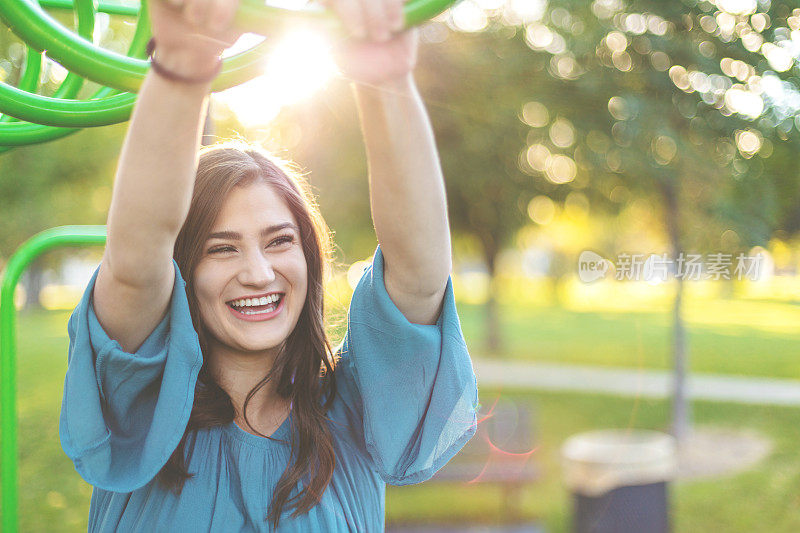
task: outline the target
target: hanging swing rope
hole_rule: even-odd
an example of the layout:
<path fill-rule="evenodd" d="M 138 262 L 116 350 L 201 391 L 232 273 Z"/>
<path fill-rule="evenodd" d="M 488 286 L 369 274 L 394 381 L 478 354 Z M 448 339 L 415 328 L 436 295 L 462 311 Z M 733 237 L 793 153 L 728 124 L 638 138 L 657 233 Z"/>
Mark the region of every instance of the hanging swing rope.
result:
<path fill-rule="evenodd" d="M 0 154 L 11 147 L 44 142 L 62 137 L 83 128 L 115 124 L 129 119 L 140 86 L 149 68 L 144 51 L 150 32 L 146 14 L 146 3 L 126 3 L 105 0 L 96 4 L 91 0 L 0 0 L 0 18 L 27 46 L 27 60 L 17 88 L 0 81 Z M 329 30 L 341 28 L 339 20 L 333 12 L 311 6 L 294 10 L 265 5 L 262 0 L 242 0 L 234 22 L 244 31 L 263 35 L 278 22 L 285 24 L 294 22 L 313 23 Z M 263 68 L 262 57 L 270 43 L 265 40 L 254 47 L 224 59 L 222 71 L 210 88 L 215 92 L 241 84 L 260 75 Z M 126 55 L 107 50 L 91 42 L 96 13 L 137 18 L 136 32 Z M 404 27 L 408 28 L 429 20 L 447 9 L 455 0 L 410 0 L 404 7 Z M 42 50 L 70 72 L 53 96 L 37 95 Z M 66 28 L 48 14 L 43 8 L 74 10 L 78 23 L 77 34 Z M 104 87 L 86 100 L 75 99 L 85 79 Z"/>

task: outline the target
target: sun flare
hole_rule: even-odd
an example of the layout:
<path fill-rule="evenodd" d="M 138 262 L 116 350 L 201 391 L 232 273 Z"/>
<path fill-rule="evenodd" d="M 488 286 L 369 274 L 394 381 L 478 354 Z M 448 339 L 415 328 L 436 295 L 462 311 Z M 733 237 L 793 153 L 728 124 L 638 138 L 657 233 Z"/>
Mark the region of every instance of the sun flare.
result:
<path fill-rule="evenodd" d="M 298 29 L 285 34 L 264 59 L 264 73 L 250 81 L 215 94 L 213 100 L 227 106 L 245 127 L 253 127 L 266 124 L 273 120 L 283 107 L 298 103 L 310 97 L 323 88 L 337 71 L 330 49 L 331 45 L 319 34 L 307 29 Z M 264 38 L 254 34 L 245 34 L 226 52 L 225 56 L 231 55 L 260 43 Z"/>

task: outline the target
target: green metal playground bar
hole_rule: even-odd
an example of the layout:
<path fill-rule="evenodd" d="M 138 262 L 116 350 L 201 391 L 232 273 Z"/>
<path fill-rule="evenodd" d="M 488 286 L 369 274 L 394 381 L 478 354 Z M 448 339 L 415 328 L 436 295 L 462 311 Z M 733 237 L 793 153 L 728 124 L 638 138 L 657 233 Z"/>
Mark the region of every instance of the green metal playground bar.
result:
<path fill-rule="evenodd" d="M 14 302 L 14 295 L 17 284 L 28 265 L 39 256 L 52 249 L 71 246 L 81 246 L 104 245 L 106 241 L 106 226 L 81 226 L 77 225 L 55 227 L 39 233 L 21 245 L 8 261 L 2 279 L 2 287 L 0 291 L 0 426 L 2 430 L 2 440 L 0 444 L 0 471 L 2 475 L 2 531 L 6 533 L 16 533 L 18 526 L 18 478 L 17 466 L 18 452 L 17 435 L 16 378 L 16 310 Z"/>

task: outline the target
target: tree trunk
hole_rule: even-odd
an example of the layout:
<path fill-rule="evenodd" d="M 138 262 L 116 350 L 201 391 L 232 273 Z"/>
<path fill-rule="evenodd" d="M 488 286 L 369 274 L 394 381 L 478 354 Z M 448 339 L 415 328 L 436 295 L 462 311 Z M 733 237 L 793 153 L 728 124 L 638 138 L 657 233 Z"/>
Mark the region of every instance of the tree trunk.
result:
<path fill-rule="evenodd" d="M 495 356 L 501 355 L 503 346 L 500 328 L 499 313 L 496 296 L 498 293 L 498 283 L 496 279 L 496 260 L 498 253 L 497 248 L 492 245 L 488 246 L 484 242 L 484 259 L 487 267 L 489 280 L 489 294 L 485 305 L 486 343 L 485 348 L 488 354 Z"/>
<path fill-rule="evenodd" d="M 41 304 L 39 299 L 44 280 L 44 272 L 39 261 L 33 261 L 26 270 L 25 275 L 25 289 L 26 295 L 25 308 L 30 309 L 41 308 Z"/>
<path fill-rule="evenodd" d="M 689 372 L 688 350 L 685 327 L 682 316 L 683 281 L 678 278 L 673 309 L 673 349 L 674 371 L 674 389 L 672 434 L 680 444 L 690 432 L 692 423 L 691 406 L 688 396 L 687 383 Z"/>
<path fill-rule="evenodd" d="M 689 356 L 685 324 L 682 317 L 683 279 L 677 275 L 675 296 L 673 308 L 673 330 L 672 347 L 674 370 L 673 410 L 671 433 L 680 445 L 691 431 L 692 421 L 691 407 L 687 389 L 687 380 L 689 373 Z M 680 233 L 680 227 L 678 191 L 675 182 L 669 181 L 662 184 L 666 216 L 666 224 L 670 241 L 672 257 L 676 264 L 683 251 Z"/>

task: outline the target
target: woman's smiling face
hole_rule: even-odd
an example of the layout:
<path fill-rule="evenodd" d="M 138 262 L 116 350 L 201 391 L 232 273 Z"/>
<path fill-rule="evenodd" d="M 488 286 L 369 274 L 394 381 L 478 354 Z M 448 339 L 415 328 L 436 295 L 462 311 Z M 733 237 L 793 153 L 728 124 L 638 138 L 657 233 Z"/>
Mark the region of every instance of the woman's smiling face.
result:
<path fill-rule="evenodd" d="M 307 291 L 307 265 L 301 244 L 297 222 L 289 208 L 270 186 L 260 181 L 234 188 L 228 195 L 205 243 L 202 257 L 194 272 L 194 289 L 203 322 L 210 335 L 212 351 L 251 352 L 277 351 L 295 327 L 304 305 Z M 271 299 L 274 292 L 281 296 L 276 310 L 271 302 L 265 307 L 240 307 L 241 311 L 234 309 L 232 303 L 244 303 L 240 300 L 264 295 Z M 250 305 L 261 303 L 251 300 Z"/>

